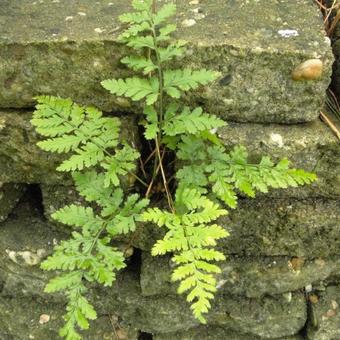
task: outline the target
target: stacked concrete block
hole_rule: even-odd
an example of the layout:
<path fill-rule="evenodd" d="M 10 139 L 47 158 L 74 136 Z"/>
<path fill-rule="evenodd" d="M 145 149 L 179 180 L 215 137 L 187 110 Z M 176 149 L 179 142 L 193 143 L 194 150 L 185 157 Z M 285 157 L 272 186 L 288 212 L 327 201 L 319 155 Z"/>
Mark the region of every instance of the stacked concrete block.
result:
<path fill-rule="evenodd" d="M 133 240 L 137 255 L 141 251 L 141 268 L 135 260 L 110 289 L 94 288 L 90 295 L 98 309 L 100 318 L 92 327 L 87 339 L 100 339 L 120 334 L 122 339 L 137 339 L 139 334 L 148 334 L 158 340 L 210 339 L 253 340 L 270 339 L 293 340 L 321 340 L 339 337 L 338 322 L 340 253 L 340 180 L 339 145 L 332 133 L 318 118 L 331 77 L 333 57 L 329 41 L 322 30 L 322 19 L 317 6 L 310 0 L 254 1 L 201 1 L 177 1 L 178 37 L 188 40 L 188 54 L 175 62 L 175 67 L 208 68 L 221 72 L 221 77 L 213 85 L 183 98 L 191 105 L 201 105 L 208 111 L 226 119 L 230 124 L 217 132 L 228 148 L 241 144 L 247 147 L 252 158 L 267 154 L 274 160 L 288 157 L 294 166 L 315 172 L 319 180 L 312 185 L 301 188 L 273 191 L 266 195 L 259 194 L 254 201 L 240 196 L 239 207 L 219 222 L 232 234 L 218 245 L 228 257 L 218 278 L 218 292 L 206 326 L 202 326 L 194 319 L 184 298 L 176 295 L 176 286 L 170 279 L 172 264 L 168 257 L 152 258 L 149 252 L 153 244 L 162 234 L 162 230 L 146 224 Z M 129 72 L 118 60 L 128 51 L 116 42 L 123 28 L 116 17 L 130 9 L 128 1 L 29 1 L 12 0 L 0 2 L 0 183 L 0 221 L 0 243 L 0 338 L 56 338 L 65 298 L 43 294 L 43 286 L 51 276 L 39 270 L 39 264 L 52 250 L 54 244 L 67 236 L 68 231 L 50 221 L 50 214 L 65 204 L 80 199 L 74 194 L 71 178 L 54 170 L 62 158 L 40 151 L 35 145 L 39 138 L 29 122 L 35 102 L 33 97 L 42 94 L 70 97 L 80 104 L 95 105 L 109 114 L 131 114 L 122 124 L 123 135 L 138 146 L 137 116 L 142 107 L 109 95 L 100 85 L 102 79 L 128 76 Z M 312 59 L 322 63 L 322 76 L 311 80 L 293 80 L 292 73 L 300 64 Z M 45 216 L 41 216 L 27 203 L 31 200 L 27 194 L 19 206 L 15 205 L 27 184 L 40 185 Z"/>

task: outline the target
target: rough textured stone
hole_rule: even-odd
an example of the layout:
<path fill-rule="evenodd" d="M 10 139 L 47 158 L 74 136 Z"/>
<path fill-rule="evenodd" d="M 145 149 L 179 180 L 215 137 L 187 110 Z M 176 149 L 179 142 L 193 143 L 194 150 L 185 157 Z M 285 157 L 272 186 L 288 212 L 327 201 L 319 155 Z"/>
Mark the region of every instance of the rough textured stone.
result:
<path fill-rule="evenodd" d="M 221 242 L 222 247 L 227 254 L 242 254 L 254 256 L 278 256 L 282 255 L 291 256 L 304 256 L 308 258 L 325 257 L 333 255 L 337 257 L 339 248 L 340 208 L 340 202 L 335 200 L 311 200 L 275 199 L 268 198 L 262 199 L 240 201 L 238 208 L 220 222 L 231 231 L 231 236 Z"/>
<path fill-rule="evenodd" d="M 315 197 L 322 196 L 334 198 L 340 197 L 340 149 L 338 140 L 328 126 L 318 120 L 310 123 L 291 126 L 272 124 L 268 125 L 252 124 L 240 124 L 232 123 L 228 126 L 219 130 L 219 134 L 223 140 L 226 146 L 231 148 L 235 145 L 244 145 L 247 149 L 252 157 L 257 159 L 262 155 L 269 155 L 276 161 L 283 158 L 287 158 L 292 161 L 292 166 L 314 172 L 318 175 L 318 180 L 311 185 L 307 185 L 302 188 L 291 188 L 284 190 L 271 190 L 267 195 L 279 197 L 288 196 L 302 198 Z"/>
<path fill-rule="evenodd" d="M 328 286 L 325 292 L 320 292 L 319 295 L 318 300 L 310 303 L 311 317 L 308 323 L 307 334 L 307 340 L 335 340 L 340 339 L 340 293 L 340 286 Z"/>
<path fill-rule="evenodd" d="M 84 201 L 77 192 L 74 186 L 52 185 L 44 185 L 40 185 L 42 194 L 44 210 L 44 214 L 47 219 L 56 223 L 56 221 L 51 218 L 51 214 L 52 214 L 59 209 L 69 204 L 84 204 Z"/>
<path fill-rule="evenodd" d="M 32 112 L 7 111 L 0 111 L 0 182 L 6 183 L 10 182 L 23 183 L 40 183 L 52 185 L 58 184 L 67 185 L 71 185 L 72 181 L 68 174 L 57 172 L 55 169 L 62 160 L 61 156 L 52 153 L 44 152 L 35 145 L 39 141 L 39 137 L 35 132 L 30 122 Z M 121 138 L 126 140 L 134 144 L 138 148 L 139 144 L 136 125 L 134 119 L 130 116 L 126 116 L 122 118 Z"/>
<path fill-rule="evenodd" d="M 217 282 L 219 288 L 223 293 L 235 295 L 242 295 L 251 298 L 259 298 L 265 295 L 274 295 L 302 289 L 308 285 L 324 280 L 340 270 L 340 259 L 318 259 L 306 261 L 302 258 L 277 257 L 265 258 L 228 256 L 227 261 L 219 264 L 222 270 Z M 178 284 L 171 282 L 171 261 L 169 257 L 153 257 L 148 253 L 143 253 L 141 276 L 141 291 L 144 296 L 175 294 Z"/>
<path fill-rule="evenodd" d="M 236 333 L 227 329 L 215 327 L 199 327 L 194 329 L 186 331 L 174 333 L 161 334 L 157 334 L 153 336 L 153 340 L 203 340 L 220 340 L 224 339 L 229 340 L 260 340 L 264 338 L 257 337 L 253 335 Z M 292 336 L 281 338 L 275 338 L 275 340 L 303 340 L 303 337 L 299 335 L 294 335 L 296 336 Z"/>
<path fill-rule="evenodd" d="M 54 155 L 42 151 L 36 145 L 38 138 L 30 124 L 31 113 L 20 112 L 16 111 L 7 111 L 5 112 L 0 112 L 0 141 L 1 145 L 0 154 L 0 181 L 5 183 L 10 182 L 35 183 L 39 183 L 43 182 L 54 183 L 64 180 L 62 174 L 55 171 L 59 159 Z"/>
<path fill-rule="evenodd" d="M 51 276 L 50 274 L 39 269 L 39 265 L 42 260 L 51 253 L 54 245 L 61 239 L 66 237 L 66 234 L 53 230 L 51 225 L 45 220 L 41 218 L 40 212 L 36 210 L 34 206 L 26 201 L 20 204 L 10 218 L 0 224 L 0 277 L 1 295 L 11 297 L 39 297 L 44 299 L 48 298 L 54 300 L 52 295 L 45 294 L 42 289 Z M 56 296 L 57 300 L 60 296 Z"/>
<path fill-rule="evenodd" d="M 191 103 L 202 104 L 213 113 L 217 113 L 230 120 L 268 122 L 298 122 L 314 120 L 324 100 L 324 94 L 330 80 L 332 57 L 329 41 L 324 36 L 319 8 L 308 0 L 254 2 L 217 0 L 194 5 L 184 1 L 177 1 L 178 7 L 179 38 L 185 38 L 189 43 L 189 55 L 177 64 L 181 66 L 202 67 L 217 69 L 222 73 L 221 79 L 207 91 L 203 90 L 187 98 Z M 131 111 L 126 101 L 113 98 L 99 85 L 102 79 L 128 75 L 119 63 L 119 59 L 126 51 L 116 44 L 116 39 L 122 28 L 117 19 L 118 15 L 129 10 L 128 1 L 120 0 L 111 3 L 86 0 L 81 3 L 64 0 L 49 2 L 24 2 L 17 0 L 4 0 L 0 6 L 0 21 L 2 28 L 0 56 L 0 106 L 5 107 L 31 107 L 34 96 L 40 94 L 57 94 L 61 96 L 70 96 L 78 102 L 94 104 L 107 111 L 126 109 Z M 296 82 L 292 80 L 291 72 L 299 63 L 312 58 L 322 59 L 324 66 L 324 74 L 320 80 Z M 183 21 L 194 18 L 195 25 L 183 28 Z M 15 25 L 19 19 L 21 24 Z"/>
<path fill-rule="evenodd" d="M 8 184 L 0 185 L 0 222 L 4 221 L 15 206 L 25 190 L 25 185 L 21 184 L 17 184 L 9 183 Z"/>
<path fill-rule="evenodd" d="M 229 230 L 231 236 L 219 242 L 224 253 L 242 256 L 253 256 L 257 257 L 266 256 L 303 256 L 310 259 L 321 257 L 338 256 L 340 243 L 339 234 L 340 202 L 336 200 L 313 199 L 299 200 L 290 198 L 285 199 L 267 198 L 246 199 L 240 200 L 237 209 L 229 211 L 229 215 L 220 220 L 220 224 Z M 164 230 L 149 224 L 144 226 L 134 240 L 134 246 L 144 250 L 149 250 L 158 239 L 164 237 Z"/>
<path fill-rule="evenodd" d="M 40 303 L 33 299 L 26 299 L 18 298 L 12 299 L 0 297 L 0 339 L 5 340 L 48 339 L 59 339 L 58 330 L 62 325 L 62 316 L 64 313 L 64 306 L 44 301 Z M 93 321 L 89 330 L 83 333 L 83 339 L 90 340 L 99 339 L 108 340 L 115 339 L 118 329 L 122 333 L 128 334 L 127 330 L 117 328 L 115 330 L 108 315 L 100 315 L 97 320 Z M 40 318 L 44 314 L 50 317 L 49 321 L 43 324 L 39 322 Z M 132 332 L 125 339 L 137 340 L 137 335 Z"/>
<path fill-rule="evenodd" d="M 53 246 L 62 239 L 67 238 L 67 234 L 58 230 L 41 216 L 41 214 L 28 199 L 28 194 L 25 201 L 20 202 L 17 208 L 10 218 L 0 224 L 0 339 L 27 339 L 28 334 L 32 334 L 38 339 L 56 339 L 57 330 L 61 325 L 61 317 L 64 313 L 64 305 L 66 301 L 64 295 L 59 293 L 51 294 L 44 293 L 43 289 L 50 278 L 56 275 L 52 272 L 42 271 L 39 267 L 42 260 L 52 253 Z M 112 316 L 112 324 L 116 324 L 116 330 L 120 334 L 127 334 L 126 339 L 137 339 L 137 331 L 130 327 L 126 327 L 117 314 L 120 309 L 117 297 L 117 287 L 107 288 L 92 286 L 89 291 L 88 297 L 94 304 L 100 318 L 92 324 L 90 332 L 85 335 L 84 339 L 112 339 L 112 327 L 107 316 Z M 51 315 L 51 321 L 43 326 L 38 323 L 40 314 L 46 314 Z M 105 335 L 110 330 L 110 337 Z"/>
<path fill-rule="evenodd" d="M 307 318 L 305 298 L 302 293 L 294 293 L 288 296 L 278 295 L 274 297 L 265 297 L 261 300 L 218 294 L 214 300 L 212 309 L 207 316 L 208 325 L 218 326 L 238 332 L 266 338 L 277 338 L 297 334 L 303 327 Z M 119 286 L 119 303 L 122 319 L 137 328 L 149 333 L 157 334 L 188 330 L 198 326 L 198 321 L 194 319 L 189 307 L 184 298 L 173 295 L 148 297 L 142 297 L 138 281 L 124 272 Z"/>

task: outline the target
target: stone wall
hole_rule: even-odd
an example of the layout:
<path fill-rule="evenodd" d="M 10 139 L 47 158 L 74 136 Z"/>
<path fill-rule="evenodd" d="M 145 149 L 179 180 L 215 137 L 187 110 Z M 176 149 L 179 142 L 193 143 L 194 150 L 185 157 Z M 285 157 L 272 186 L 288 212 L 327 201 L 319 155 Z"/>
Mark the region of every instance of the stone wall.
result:
<path fill-rule="evenodd" d="M 276 159 L 287 156 L 295 166 L 318 173 L 318 182 L 308 187 L 271 192 L 251 200 L 242 198 L 237 210 L 231 212 L 222 222 L 232 235 L 219 245 L 228 256 L 218 280 L 219 290 L 206 326 L 197 324 L 183 298 L 176 295 L 176 288 L 170 281 L 171 266 L 167 257 L 152 258 L 148 251 L 162 232 L 146 224 L 137 232 L 128 262 L 128 269 L 120 274 L 115 286 L 109 289 L 94 286 L 89 296 L 100 313 L 84 339 L 230 340 L 276 339 L 287 340 L 340 340 L 340 151 L 338 142 L 330 130 L 317 118 L 330 80 L 333 58 L 329 42 L 322 29 L 322 20 L 317 7 L 310 0 L 226 1 L 201 1 L 178 1 L 178 35 L 189 41 L 189 54 L 177 64 L 218 69 L 223 75 L 219 82 L 185 99 L 190 103 L 203 105 L 206 109 L 227 119 L 231 124 L 217 132 L 228 147 L 243 143 L 253 156 L 265 153 Z M 68 236 L 69 230 L 52 222 L 50 214 L 63 205 L 78 200 L 70 178 L 54 171 L 60 159 L 35 147 L 38 137 L 29 123 L 34 104 L 34 96 L 41 94 L 68 96 L 83 104 L 94 104 L 107 112 L 120 115 L 124 111 L 123 133 L 140 146 L 136 118 L 140 108 L 110 96 L 100 86 L 100 81 L 110 77 L 124 76 L 128 73 L 118 62 L 125 51 L 115 41 L 121 29 L 116 17 L 128 8 L 126 0 L 106 1 L 39 0 L 35 1 L 5 0 L 0 2 L 0 293 L 0 339 L 57 339 L 65 301 L 63 296 L 44 294 L 43 288 L 51 274 L 39 270 L 39 263 L 52 252 L 53 246 Z M 312 58 L 322 59 L 324 67 L 322 78 L 310 81 L 293 81 L 290 73 L 299 63 Z M 190 27 L 182 27 L 184 19 L 194 19 L 196 23 Z"/>

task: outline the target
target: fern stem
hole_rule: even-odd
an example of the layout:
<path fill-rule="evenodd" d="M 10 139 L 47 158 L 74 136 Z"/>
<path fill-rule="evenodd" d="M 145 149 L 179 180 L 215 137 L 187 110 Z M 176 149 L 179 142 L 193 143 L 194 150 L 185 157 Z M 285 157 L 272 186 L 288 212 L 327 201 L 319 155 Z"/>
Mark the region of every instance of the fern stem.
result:
<path fill-rule="evenodd" d="M 130 171 L 128 171 L 128 174 L 135 178 L 135 179 L 141 183 L 144 187 L 148 188 L 149 185 L 138 176 L 134 173 Z"/>
<path fill-rule="evenodd" d="M 172 197 L 168 187 L 168 185 L 164 169 L 162 162 L 162 159 L 159 145 L 157 137 L 155 140 L 156 142 L 157 154 L 159 161 L 160 168 L 163 180 L 164 187 L 166 191 L 169 207 L 173 213 L 175 213 L 175 209 Z"/>
<path fill-rule="evenodd" d="M 163 119 L 164 111 L 164 78 L 161 59 L 158 49 L 156 28 L 154 22 L 152 22 L 152 33 L 155 50 L 156 59 L 158 72 L 159 88 L 159 105 L 158 105 L 159 131 L 163 131 L 162 130 Z M 155 138 L 157 158 L 158 158 L 159 166 L 162 176 L 164 188 L 166 192 L 169 207 L 174 214 L 175 211 L 174 204 L 168 185 L 163 165 L 163 158 L 161 154 L 160 148 L 161 132 L 159 132 Z M 153 184 L 154 179 L 158 172 L 157 170 L 158 166 L 157 166 L 156 170 L 153 175 L 153 178 L 148 189 L 148 193 L 149 193 Z M 156 12 L 156 0 L 153 0 L 152 7 L 152 13 L 155 14 Z"/>

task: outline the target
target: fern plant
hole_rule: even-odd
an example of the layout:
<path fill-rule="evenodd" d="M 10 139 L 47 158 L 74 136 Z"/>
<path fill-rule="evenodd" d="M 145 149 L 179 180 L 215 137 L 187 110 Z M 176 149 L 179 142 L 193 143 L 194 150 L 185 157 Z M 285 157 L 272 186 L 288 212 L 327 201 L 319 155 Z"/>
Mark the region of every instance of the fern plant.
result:
<path fill-rule="evenodd" d="M 37 108 L 33 116 L 32 123 L 40 134 L 47 138 L 37 144 L 45 151 L 68 154 L 68 158 L 61 163 L 57 170 L 71 172 L 78 192 L 90 204 L 86 207 L 74 205 L 66 206 L 53 214 L 53 218 L 73 228 L 72 237 L 56 246 L 55 253 L 43 262 L 42 268 L 46 270 L 58 270 L 64 272 L 49 282 L 46 288 L 47 292 L 64 291 L 69 301 L 66 308 L 65 323 L 59 334 L 70 340 L 82 338 L 78 331 L 89 328 L 89 320 L 96 318 L 95 310 L 85 297 L 88 283 L 95 282 L 108 286 L 112 285 L 117 271 L 125 267 L 124 254 L 112 245 L 112 240 L 118 235 L 134 232 L 138 221 L 149 222 L 167 230 L 164 238 L 157 241 L 151 251 L 154 256 L 170 253 L 175 264 L 172 276 L 172 281 L 179 281 L 178 294 L 186 293 L 194 315 L 201 323 L 207 322 L 204 315 L 209 311 L 216 289 L 215 274 L 220 272 L 217 262 L 225 259 L 225 255 L 216 249 L 217 241 L 228 236 L 228 232 L 216 222 L 219 217 L 228 214 L 226 208 L 237 208 L 237 195 L 241 193 L 254 198 L 257 191 L 267 193 L 270 188 L 284 188 L 311 183 L 316 179 L 316 175 L 290 168 L 286 158 L 275 164 L 266 155 L 256 164 L 249 162 L 246 150 L 240 146 L 228 152 L 215 133 L 216 129 L 227 125 L 224 121 L 198 107 L 191 108 L 182 104 L 181 98 L 186 92 L 211 83 L 220 76 L 218 72 L 206 70 L 171 69 L 173 59 L 184 56 L 186 43 L 181 40 L 174 40 L 171 35 L 176 31 L 176 25 L 167 22 L 176 13 L 176 6 L 170 2 L 156 11 L 156 0 L 132 0 L 134 12 L 120 15 L 120 21 L 128 26 L 118 39 L 136 52 L 120 60 L 135 73 L 131 78 L 103 80 L 102 86 L 114 95 L 141 102 L 143 107 L 144 138 L 153 146 L 147 159 L 140 159 L 143 165 L 153 160 L 149 177 L 144 170 L 144 179 L 136 175 L 136 161 L 140 156 L 139 152 L 125 141 L 119 141 L 120 122 L 117 118 L 105 117 L 96 108 L 79 106 L 70 100 L 53 97 L 39 97 Z M 144 199 L 137 194 L 127 195 L 122 188 L 121 179 L 125 175 L 132 176 L 142 185 Z M 160 181 L 168 204 L 167 210 L 149 206 L 149 200 Z M 177 162 L 176 174 L 169 174 L 171 155 L 175 155 Z M 169 183 L 176 178 L 176 185 Z"/>

